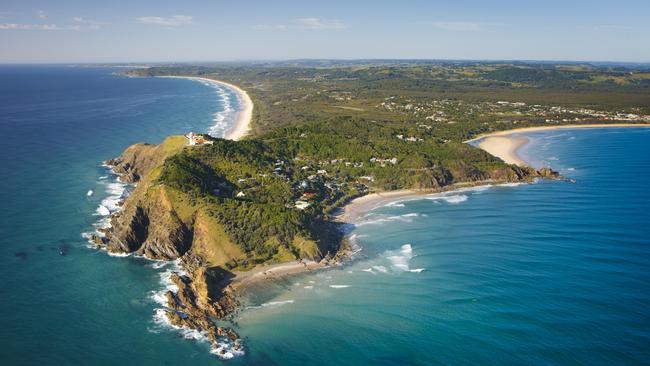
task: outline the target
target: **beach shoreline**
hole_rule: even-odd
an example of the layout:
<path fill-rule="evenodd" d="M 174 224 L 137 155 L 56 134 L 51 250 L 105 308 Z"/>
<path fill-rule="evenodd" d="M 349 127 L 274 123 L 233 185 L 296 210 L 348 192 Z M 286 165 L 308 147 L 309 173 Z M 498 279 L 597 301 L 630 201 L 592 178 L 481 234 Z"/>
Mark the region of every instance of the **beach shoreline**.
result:
<path fill-rule="evenodd" d="M 471 139 L 463 141 L 465 143 L 471 143 L 487 137 L 501 136 L 505 136 L 517 133 L 535 132 L 552 130 L 573 129 L 587 129 L 610 128 L 637 128 L 650 127 L 650 123 L 617 123 L 595 124 L 573 124 L 550 126 L 545 126 L 527 127 L 491 132 L 480 134 Z"/>
<path fill-rule="evenodd" d="M 477 146 L 483 150 L 509 164 L 514 164 L 518 166 L 532 166 L 531 162 L 525 160 L 518 152 L 522 148 L 530 142 L 530 138 L 524 135 L 526 133 L 557 130 L 588 129 L 611 128 L 649 128 L 650 124 L 640 123 L 635 124 L 629 123 L 623 123 L 619 124 L 587 124 L 531 127 L 521 128 L 482 134 L 469 140 L 464 141 L 464 143 L 478 142 Z"/>
<path fill-rule="evenodd" d="M 486 136 L 478 142 L 478 147 L 492 155 L 499 158 L 508 164 L 513 164 L 519 166 L 530 166 L 530 163 L 523 159 L 518 153 L 521 148 L 530 142 L 530 138 L 523 136 L 511 134 L 513 135 Z"/>
<path fill-rule="evenodd" d="M 405 189 L 401 190 L 377 192 L 356 198 L 341 207 L 339 212 L 335 216 L 335 221 L 342 223 L 355 225 L 365 216 L 372 211 L 390 204 L 406 201 L 424 199 L 428 197 L 433 197 L 449 195 L 460 193 L 483 187 L 515 185 L 525 184 L 522 182 L 514 182 L 491 180 L 483 180 L 474 182 L 460 183 L 453 184 L 440 190 L 434 190 L 428 189 L 424 190 L 412 189 Z"/>
<path fill-rule="evenodd" d="M 225 133 L 224 138 L 237 141 L 246 136 L 250 133 L 250 127 L 252 116 L 254 106 L 252 100 L 246 91 L 235 85 L 227 82 L 203 77 L 185 76 L 161 76 L 167 78 L 181 78 L 193 80 L 197 80 L 215 84 L 221 85 L 233 90 L 237 93 L 242 108 L 238 112 L 234 124 Z"/>
<path fill-rule="evenodd" d="M 530 142 L 530 138 L 526 136 L 514 136 L 512 135 L 533 132 L 564 129 L 625 128 L 637 128 L 641 127 L 650 128 L 650 124 L 629 124 L 598 124 L 580 125 L 546 126 L 524 128 L 500 131 L 492 133 L 480 135 L 463 143 L 468 143 L 483 140 L 492 139 L 487 146 L 479 143 L 478 147 L 508 163 L 520 166 L 530 166 L 530 164 L 517 154 L 520 149 Z M 342 207 L 336 216 L 336 220 L 343 223 L 354 224 L 361 218 L 370 212 L 391 203 L 413 199 L 420 199 L 429 195 L 456 192 L 472 186 L 507 184 L 503 182 L 479 182 L 473 185 L 456 185 L 442 191 L 404 189 L 402 190 L 372 193 L 355 199 Z"/>
<path fill-rule="evenodd" d="M 310 272 L 316 270 L 327 268 L 328 264 L 321 262 L 311 261 L 293 260 L 295 261 L 266 265 L 262 265 L 246 271 L 236 272 L 233 281 L 230 285 L 237 293 L 244 292 L 249 288 L 258 283 L 274 280 L 278 280 L 295 275 Z"/>

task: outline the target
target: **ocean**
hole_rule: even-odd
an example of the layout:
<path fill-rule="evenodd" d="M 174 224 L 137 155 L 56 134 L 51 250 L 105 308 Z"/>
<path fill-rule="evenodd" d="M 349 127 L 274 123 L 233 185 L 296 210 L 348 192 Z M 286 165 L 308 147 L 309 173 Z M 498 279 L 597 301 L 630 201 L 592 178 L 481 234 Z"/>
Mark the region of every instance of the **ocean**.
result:
<path fill-rule="evenodd" d="M 113 76 L 114 69 L 53 66 L 1 66 L 0 71 L 0 133 L 3 153 L 0 158 L 0 275 L 5 283 L 1 288 L 0 359 L 6 365 L 106 365 L 125 364 L 340 365 L 547 364 L 570 365 L 646 364 L 650 356 L 650 195 L 646 187 L 650 184 L 650 129 L 566 130 L 531 133 L 523 155 L 537 164 L 548 164 L 576 182 L 542 181 L 528 185 L 487 186 L 389 204 L 366 215 L 356 227 L 349 227 L 351 239 L 360 248 L 353 263 L 264 285 L 247 296 L 246 307 L 235 319 L 237 330 L 244 339 L 246 354 L 224 362 L 210 353 L 208 344 L 158 322 L 156 296 L 169 265 L 136 258 L 116 258 L 89 248 L 82 235 L 101 219 L 100 203 L 110 210 L 110 197 L 117 191 L 101 162 L 120 153 L 127 145 L 142 141 L 158 143 L 167 135 L 195 131 L 222 134 L 237 103 L 234 93 L 187 80 Z"/>

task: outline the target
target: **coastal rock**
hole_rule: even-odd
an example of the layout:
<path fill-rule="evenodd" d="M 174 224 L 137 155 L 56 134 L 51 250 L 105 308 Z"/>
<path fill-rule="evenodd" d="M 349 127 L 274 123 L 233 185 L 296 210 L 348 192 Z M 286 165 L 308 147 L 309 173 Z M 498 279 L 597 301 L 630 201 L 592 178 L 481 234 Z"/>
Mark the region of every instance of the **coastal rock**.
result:
<path fill-rule="evenodd" d="M 134 206 L 115 216 L 111 219 L 112 229 L 107 235 L 107 248 L 110 252 L 121 253 L 130 253 L 138 249 L 147 236 L 149 220 L 142 207 Z"/>
<path fill-rule="evenodd" d="M 548 167 L 543 167 L 537 171 L 540 177 L 551 179 L 557 179 L 561 177 L 559 173 L 560 172 L 555 171 Z"/>
<path fill-rule="evenodd" d="M 143 143 L 133 145 L 127 148 L 120 157 L 108 160 L 105 164 L 111 166 L 115 173 L 121 175 L 121 181 L 128 183 L 134 183 L 136 182 L 153 167 L 157 164 L 158 160 L 156 154 L 156 146 L 148 144 Z"/>

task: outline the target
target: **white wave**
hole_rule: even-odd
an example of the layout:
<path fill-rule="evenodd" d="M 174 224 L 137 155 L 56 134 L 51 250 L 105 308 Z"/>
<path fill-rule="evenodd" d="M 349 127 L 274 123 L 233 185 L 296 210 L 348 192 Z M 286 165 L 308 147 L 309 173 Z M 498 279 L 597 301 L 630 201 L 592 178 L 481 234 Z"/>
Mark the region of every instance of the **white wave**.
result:
<path fill-rule="evenodd" d="M 103 175 L 105 176 L 101 176 L 100 175 L 99 180 L 103 180 L 108 179 L 108 175 Z"/>
<path fill-rule="evenodd" d="M 169 262 L 165 261 L 157 261 L 151 264 L 152 269 L 153 268 L 156 269 L 160 269 L 166 266 Z"/>
<path fill-rule="evenodd" d="M 154 323 L 163 328 L 172 329 L 178 331 L 183 338 L 203 342 L 209 342 L 209 338 L 206 332 L 184 327 L 180 327 L 172 324 L 167 316 L 167 299 L 166 294 L 168 291 L 177 292 L 178 288 L 171 279 L 173 272 L 181 276 L 187 275 L 181 266 L 180 259 L 172 261 L 155 261 L 152 267 L 160 269 L 165 267 L 165 270 L 159 273 L 160 279 L 161 289 L 150 293 L 150 299 L 164 308 L 156 308 L 154 312 L 153 319 Z M 244 355 L 243 346 L 238 349 L 233 348 L 235 343 L 226 338 L 220 338 L 217 342 L 212 344 L 210 352 L 223 359 L 227 359 L 239 356 Z"/>
<path fill-rule="evenodd" d="M 215 92 L 218 101 L 222 104 L 220 110 L 213 114 L 212 125 L 208 129 L 208 134 L 211 136 L 221 138 L 225 137 L 227 131 L 233 124 L 236 120 L 237 116 L 240 111 L 233 106 L 233 99 L 238 101 L 238 105 L 242 105 L 239 94 L 222 84 L 198 79 L 192 79 L 212 88 Z"/>
<path fill-rule="evenodd" d="M 367 268 L 365 269 L 364 269 L 361 271 L 368 272 L 372 273 L 373 269 L 371 268 Z"/>
<path fill-rule="evenodd" d="M 373 225 L 390 222 L 404 222 L 411 223 L 413 217 L 417 217 L 420 215 L 416 213 L 408 213 L 406 214 L 389 216 L 378 214 L 380 215 L 370 215 L 366 220 L 361 222 L 356 225 L 358 226 Z"/>
<path fill-rule="evenodd" d="M 347 288 L 351 286 L 349 285 L 329 285 L 330 288 L 340 289 L 341 288 Z"/>
<path fill-rule="evenodd" d="M 409 272 L 418 273 L 425 271 L 425 268 L 418 268 L 416 269 L 410 269 L 408 270 Z"/>
<path fill-rule="evenodd" d="M 468 197 L 467 195 L 452 195 L 450 196 L 446 196 L 442 198 L 442 199 L 448 203 L 453 204 L 461 203 L 462 202 L 467 201 Z"/>
<path fill-rule="evenodd" d="M 273 301 L 261 304 L 260 306 L 263 307 L 271 307 L 280 306 L 288 304 L 291 304 L 295 302 L 295 300 L 291 299 L 290 300 L 278 301 Z"/>
<path fill-rule="evenodd" d="M 483 192 L 489 190 L 493 186 L 488 184 L 489 185 L 482 185 L 474 187 L 471 188 L 471 191 L 476 192 Z"/>
<path fill-rule="evenodd" d="M 103 216 L 107 216 L 111 214 L 110 210 L 105 206 L 100 204 L 96 210 L 96 213 L 99 215 Z"/>
<path fill-rule="evenodd" d="M 388 271 L 388 270 L 385 266 L 377 265 L 378 266 L 373 266 L 371 270 L 375 270 L 382 273 L 387 273 Z"/>
<path fill-rule="evenodd" d="M 503 183 L 498 185 L 498 186 L 503 187 L 515 187 L 525 184 L 523 183 Z"/>
<path fill-rule="evenodd" d="M 127 191 L 127 184 L 116 181 L 110 183 L 106 183 L 106 192 L 108 196 L 102 200 L 96 211 L 98 215 L 107 216 L 115 212 L 119 211 L 120 207 L 120 203 L 124 198 L 128 192 Z"/>
<path fill-rule="evenodd" d="M 565 169 L 568 171 L 575 171 L 575 168 L 572 167 L 570 168 Z"/>
<path fill-rule="evenodd" d="M 89 197 L 93 195 L 94 193 L 94 191 L 92 190 L 88 190 L 86 194 L 87 197 Z"/>
<path fill-rule="evenodd" d="M 410 271 L 409 263 L 413 256 L 413 250 L 411 244 L 405 244 L 401 246 L 400 250 L 396 252 L 392 251 L 387 251 L 387 258 L 390 262 L 393 269 L 397 271 Z"/>
<path fill-rule="evenodd" d="M 361 252 L 362 248 L 358 242 L 358 239 L 361 238 L 365 237 L 366 235 L 357 234 L 353 234 L 348 237 L 348 239 L 352 252 L 349 257 L 352 257 L 358 253 Z"/>
<path fill-rule="evenodd" d="M 172 261 L 157 261 L 151 266 L 155 268 L 160 268 L 169 267 L 159 273 L 160 282 L 161 288 L 157 290 L 151 291 L 150 298 L 159 305 L 166 307 L 167 303 L 166 293 L 169 291 L 176 293 L 178 288 L 171 278 L 174 273 L 178 274 L 180 276 L 186 275 L 186 273 L 181 266 L 180 259 Z"/>
<path fill-rule="evenodd" d="M 221 339 L 211 350 L 210 352 L 215 355 L 222 359 L 226 360 L 231 359 L 235 357 L 243 356 L 245 353 L 243 349 L 244 348 L 236 349 L 233 347 L 233 343 L 227 339 Z"/>
<path fill-rule="evenodd" d="M 116 257 L 128 257 L 132 254 L 128 253 L 116 253 L 107 251 L 107 253 L 109 256 Z"/>
<path fill-rule="evenodd" d="M 405 204 L 398 201 L 394 202 L 391 202 L 386 204 L 385 207 L 405 207 Z"/>

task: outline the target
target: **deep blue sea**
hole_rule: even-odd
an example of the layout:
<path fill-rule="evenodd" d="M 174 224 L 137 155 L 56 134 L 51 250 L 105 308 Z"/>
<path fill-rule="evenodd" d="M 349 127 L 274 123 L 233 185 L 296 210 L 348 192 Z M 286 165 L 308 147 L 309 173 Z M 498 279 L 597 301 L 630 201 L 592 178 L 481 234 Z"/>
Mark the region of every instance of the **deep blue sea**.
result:
<path fill-rule="evenodd" d="M 154 294 L 160 289 L 164 266 L 138 258 L 115 258 L 88 248 L 80 233 L 93 229 L 98 205 L 110 195 L 110 185 L 100 161 L 117 155 L 127 146 L 138 141 L 160 142 L 166 135 L 210 130 L 230 103 L 231 94 L 189 80 L 127 78 L 111 75 L 115 69 L 56 67 L 1 66 L 0 71 L 0 203 L 0 277 L 4 281 L 0 289 L 0 358 L 2 365 L 211 365 L 225 363 L 236 365 L 476 365 L 577 365 L 647 365 L 650 358 L 650 145 L 650 129 L 568 130 L 529 134 L 532 140 L 523 153 L 538 164 L 549 164 L 577 182 L 542 181 L 531 185 L 484 187 L 391 204 L 368 214 L 350 234 L 361 250 L 353 263 L 334 269 L 296 277 L 260 288 L 237 319 L 237 330 L 245 338 L 246 355 L 225 362 L 216 358 L 204 342 L 190 340 L 156 322 Z"/>

